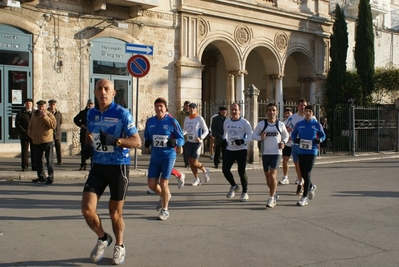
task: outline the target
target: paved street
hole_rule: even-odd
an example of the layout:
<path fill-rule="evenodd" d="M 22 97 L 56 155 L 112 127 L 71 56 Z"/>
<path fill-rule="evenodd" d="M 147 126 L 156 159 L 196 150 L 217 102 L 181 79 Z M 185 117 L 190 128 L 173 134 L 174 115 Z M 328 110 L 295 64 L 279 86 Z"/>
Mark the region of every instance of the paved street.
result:
<path fill-rule="evenodd" d="M 377 160 L 325 164 L 315 166 L 312 178 L 318 188 L 315 199 L 306 207 L 295 206 L 298 198 L 294 193 L 296 187 L 292 184 L 278 187 L 280 198 L 275 209 L 265 209 L 267 195 L 264 174 L 260 169 L 248 170 L 250 200 L 246 203 L 239 202 L 239 193 L 233 200 L 225 197 L 229 187 L 221 172 L 213 172 L 210 183 L 198 187 L 186 186 L 179 191 L 173 178 L 171 184 L 173 197 L 170 206 L 171 217 L 166 221 L 156 221 L 157 213 L 155 209 L 157 197 L 146 193 L 146 177 L 132 177 L 124 214 L 126 226 L 125 241 L 127 253 L 125 266 L 316 266 L 397 266 L 399 261 L 398 245 L 399 235 L 399 191 L 397 171 L 399 166 L 397 157 Z M 113 245 L 106 250 L 105 257 L 95 265 L 88 258 L 97 238 L 86 225 L 80 211 L 81 192 L 84 179 L 70 180 L 64 179 L 50 186 L 32 183 L 26 180 L 9 182 L 5 180 L 0 182 L 0 240 L 2 245 L 0 251 L 0 266 L 108 266 L 112 255 Z M 99 213 L 108 232 L 112 232 L 107 213 L 108 192 L 99 203 Z M 291 167 L 290 174 L 293 183 L 294 171 Z M 187 181 L 191 183 L 192 177 L 188 175 Z"/>

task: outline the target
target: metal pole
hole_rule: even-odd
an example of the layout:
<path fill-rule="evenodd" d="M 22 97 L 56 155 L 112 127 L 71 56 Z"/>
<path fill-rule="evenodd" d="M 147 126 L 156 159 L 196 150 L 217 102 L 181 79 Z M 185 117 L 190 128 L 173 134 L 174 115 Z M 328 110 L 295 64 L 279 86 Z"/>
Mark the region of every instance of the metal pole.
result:
<path fill-rule="evenodd" d="M 138 126 L 138 103 L 139 87 L 139 78 L 136 78 L 137 82 L 136 83 L 136 100 L 135 117 L 135 122 L 137 128 Z M 137 169 L 137 148 L 135 148 L 134 157 L 134 169 Z"/>
<path fill-rule="evenodd" d="M 380 110 L 381 109 L 377 108 L 377 151 L 379 154 L 380 150 Z"/>

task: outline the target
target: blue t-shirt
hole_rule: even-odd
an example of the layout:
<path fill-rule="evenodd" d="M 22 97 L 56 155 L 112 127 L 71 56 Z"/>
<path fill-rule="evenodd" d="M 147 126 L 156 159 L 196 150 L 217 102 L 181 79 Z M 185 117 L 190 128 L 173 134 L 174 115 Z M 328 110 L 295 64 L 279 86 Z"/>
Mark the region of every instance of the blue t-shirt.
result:
<path fill-rule="evenodd" d="M 130 164 L 130 149 L 111 145 L 107 146 L 101 144 L 99 131 L 101 130 L 110 134 L 118 138 L 122 138 L 129 137 L 138 132 L 135 126 L 133 118 L 129 111 L 121 106 L 113 102 L 107 110 L 103 112 L 99 111 L 96 106 L 88 111 L 87 116 L 88 131 L 92 134 L 93 140 L 93 150 L 92 163 L 108 165 Z"/>
<path fill-rule="evenodd" d="M 322 127 L 318 121 L 314 117 L 309 121 L 305 120 L 299 121 L 301 122 L 296 123 L 295 127 L 292 133 L 292 137 L 297 136 L 299 137 L 300 141 L 298 149 L 298 154 L 310 154 L 317 155 L 318 150 L 318 146 L 315 141 L 316 138 L 319 138 L 321 143 L 325 138 L 325 134 Z"/>
<path fill-rule="evenodd" d="M 184 136 L 181 128 L 177 120 L 173 118 L 167 115 L 160 120 L 155 115 L 147 120 L 144 135 L 145 140 L 152 140 L 151 149 L 151 158 L 165 158 L 176 159 L 176 153 L 175 148 L 169 147 L 167 145 L 167 141 L 172 138 L 176 140 L 176 146 L 183 146 L 185 141 L 184 140 Z"/>

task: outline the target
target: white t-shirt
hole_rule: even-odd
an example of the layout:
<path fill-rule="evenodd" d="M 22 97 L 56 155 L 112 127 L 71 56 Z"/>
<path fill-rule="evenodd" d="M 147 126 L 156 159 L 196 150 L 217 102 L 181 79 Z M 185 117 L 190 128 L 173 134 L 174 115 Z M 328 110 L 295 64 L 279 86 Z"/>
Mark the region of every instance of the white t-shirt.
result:
<path fill-rule="evenodd" d="M 289 134 L 286 128 L 284 123 L 278 120 L 278 126 L 280 133 L 277 129 L 275 123 L 269 123 L 264 132 L 266 132 L 266 137 L 262 140 L 261 135 L 265 125 L 265 120 L 261 120 L 257 125 L 253 133 L 253 140 L 262 141 L 262 154 L 265 155 L 282 155 L 282 149 L 279 149 L 279 143 L 282 141 L 287 142 L 289 138 Z"/>
<path fill-rule="evenodd" d="M 223 139 L 226 139 L 227 143 L 227 145 L 226 149 L 232 151 L 236 151 L 240 150 L 247 149 L 247 143 L 249 143 L 252 139 L 252 128 L 249 122 L 245 119 L 241 117 L 237 120 L 233 120 L 230 118 L 225 120 L 223 125 L 224 131 Z M 236 143 L 233 141 L 238 139 L 242 139 L 244 140 L 244 144 L 238 145 L 234 144 Z"/>
<path fill-rule="evenodd" d="M 198 142 L 194 140 L 198 137 L 202 138 L 200 142 L 208 135 L 209 131 L 209 130 L 202 116 L 198 115 L 196 117 L 192 118 L 189 117 L 191 116 L 187 116 L 184 121 L 184 126 L 183 130 L 184 132 L 187 136 L 187 141 L 189 142 L 196 143 Z"/>

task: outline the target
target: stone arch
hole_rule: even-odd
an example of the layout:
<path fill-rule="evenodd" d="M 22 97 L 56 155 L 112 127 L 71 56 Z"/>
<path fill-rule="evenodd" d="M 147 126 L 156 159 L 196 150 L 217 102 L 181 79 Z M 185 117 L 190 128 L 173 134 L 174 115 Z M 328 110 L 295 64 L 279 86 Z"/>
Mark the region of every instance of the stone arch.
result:
<path fill-rule="evenodd" d="M 273 87 L 270 81 L 270 76 L 275 75 L 280 75 L 282 67 L 281 62 L 281 58 L 279 54 L 273 45 L 267 42 L 263 41 L 258 41 L 251 44 L 246 51 L 244 59 L 245 65 L 245 69 L 248 73 L 245 78 L 245 88 L 252 84 L 253 84 L 260 90 L 259 99 L 265 100 L 269 100 L 274 99 L 275 92 L 273 91 Z"/>
<path fill-rule="evenodd" d="M 302 47 L 294 47 L 287 51 L 284 60 L 284 76 L 283 97 L 284 101 L 293 102 L 300 98 L 306 98 L 308 101 L 313 102 L 314 92 L 314 82 L 313 80 L 315 76 L 315 63 L 313 58 L 310 52 Z"/>
<path fill-rule="evenodd" d="M 226 69 L 231 70 L 242 69 L 242 54 L 235 41 L 228 37 L 224 36 L 211 36 L 203 41 L 198 47 L 198 57 L 200 62 L 206 49 L 211 45 L 212 45 L 220 51 L 220 53 L 224 59 L 226 67 Z"/>

